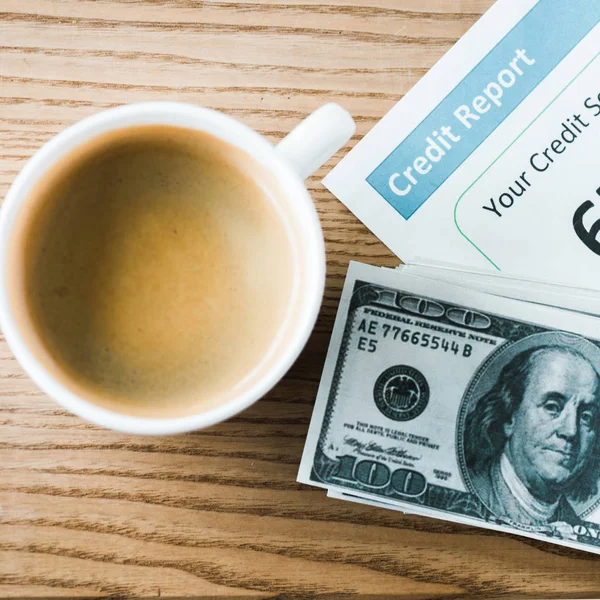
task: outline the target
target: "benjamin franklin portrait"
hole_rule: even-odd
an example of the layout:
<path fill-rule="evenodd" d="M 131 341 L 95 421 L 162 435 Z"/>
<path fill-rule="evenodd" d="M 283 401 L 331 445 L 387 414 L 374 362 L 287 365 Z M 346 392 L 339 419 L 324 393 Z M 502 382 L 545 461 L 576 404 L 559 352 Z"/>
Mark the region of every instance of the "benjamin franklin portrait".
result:
<path fill-rule="evenodd" d="M 488 368 L 472 391 L 472 397 L 464 424 L 463 448 L 467 479 L 471 489 L 498 519 L 525 527 L 537 527 L 562 521 L 573 525 L 581 522 L 579 508 L 597 497 L 600 472 L 600 352 L 591 342 L 575 336 L 549 333 L 533 336 L 507 353 L 498 352 L 498 365 Z"/>

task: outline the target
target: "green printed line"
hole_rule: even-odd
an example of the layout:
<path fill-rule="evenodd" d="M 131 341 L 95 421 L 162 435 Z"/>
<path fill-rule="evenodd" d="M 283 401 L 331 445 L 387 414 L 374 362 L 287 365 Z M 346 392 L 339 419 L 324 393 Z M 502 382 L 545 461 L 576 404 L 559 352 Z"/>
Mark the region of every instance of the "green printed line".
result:
<path fill-rule="evenodd" d="M 461 195 L 457 201 L 454 208 L 454 219 L 455 225 L 460 234 L 490 263 L 499 271 L 501 271 L 500 267 L 490 258 L 463 232 L 458 223 L 457 218 L 457 212 L 458 206 L 464 197 L 470 190 L 502 157 L 538 120 L 563 94 L 590 66 L 600 55 L 600 51 L 582 68 L 550 102 L 529 124 L 505 149 L 481 174 Z"/>

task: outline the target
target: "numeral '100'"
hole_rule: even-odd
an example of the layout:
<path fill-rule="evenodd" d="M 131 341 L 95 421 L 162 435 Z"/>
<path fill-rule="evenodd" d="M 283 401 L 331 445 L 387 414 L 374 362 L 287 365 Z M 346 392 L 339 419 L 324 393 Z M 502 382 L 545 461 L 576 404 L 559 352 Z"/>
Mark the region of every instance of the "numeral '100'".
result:
<path fill-rule="evenodd" d="M 426 479 L 420 472 L 409 469 L 401 468 L 391 472 L 387 465 L 373 460 L 362 460 L 357 463 L 357 457 L 350 455 L 339 456 L 339 467 L 335 478 L 344 481 L 357 482 L 366 487 L 376 490 L 382 489 L 390 485 L 398 494 L 414 497 L 421 495 L 425 491 L 427 484 Z"/>

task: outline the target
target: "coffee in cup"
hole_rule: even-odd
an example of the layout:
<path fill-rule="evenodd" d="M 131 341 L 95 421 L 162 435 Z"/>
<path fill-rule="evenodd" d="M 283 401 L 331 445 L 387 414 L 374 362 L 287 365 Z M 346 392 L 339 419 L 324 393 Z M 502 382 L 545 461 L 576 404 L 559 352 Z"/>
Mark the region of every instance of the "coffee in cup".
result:
<path fill-rule="evenodd" d="M 38 340 L 38 357 L 71 389 L 96 404 L 131 415 L 149 417 L 180 416 L 211 408 L 217 403 L 226 401 L 230 394 L 260 363 L 282 326 L 292 297 L 297 258 L 290 226 L 275 197 L 281 193 L 266 171 L 248 155 L 208 133 L 163 125 L 145 125 L 116 130 L 98 137 L 63 157 L 36 185 L 13 233 L 14 260 L 10 266 L 10 292 L 31 335 Z"/>

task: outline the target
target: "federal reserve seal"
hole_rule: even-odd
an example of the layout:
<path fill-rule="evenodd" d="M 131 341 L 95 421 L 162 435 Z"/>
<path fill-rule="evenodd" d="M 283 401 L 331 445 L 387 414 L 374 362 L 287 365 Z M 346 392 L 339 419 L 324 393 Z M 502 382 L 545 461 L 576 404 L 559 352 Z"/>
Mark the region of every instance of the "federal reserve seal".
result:
<path fill-rule="evenodd" d="M 428 384 L 422 373 L 413 367 L 402 365 L 387 368 L 378 378 L 373 391 L 375 403 L 382 414 L 395 421 L 408 421 L 414 419 L 423 413 L 428 403 L 430 393 Z"/>

